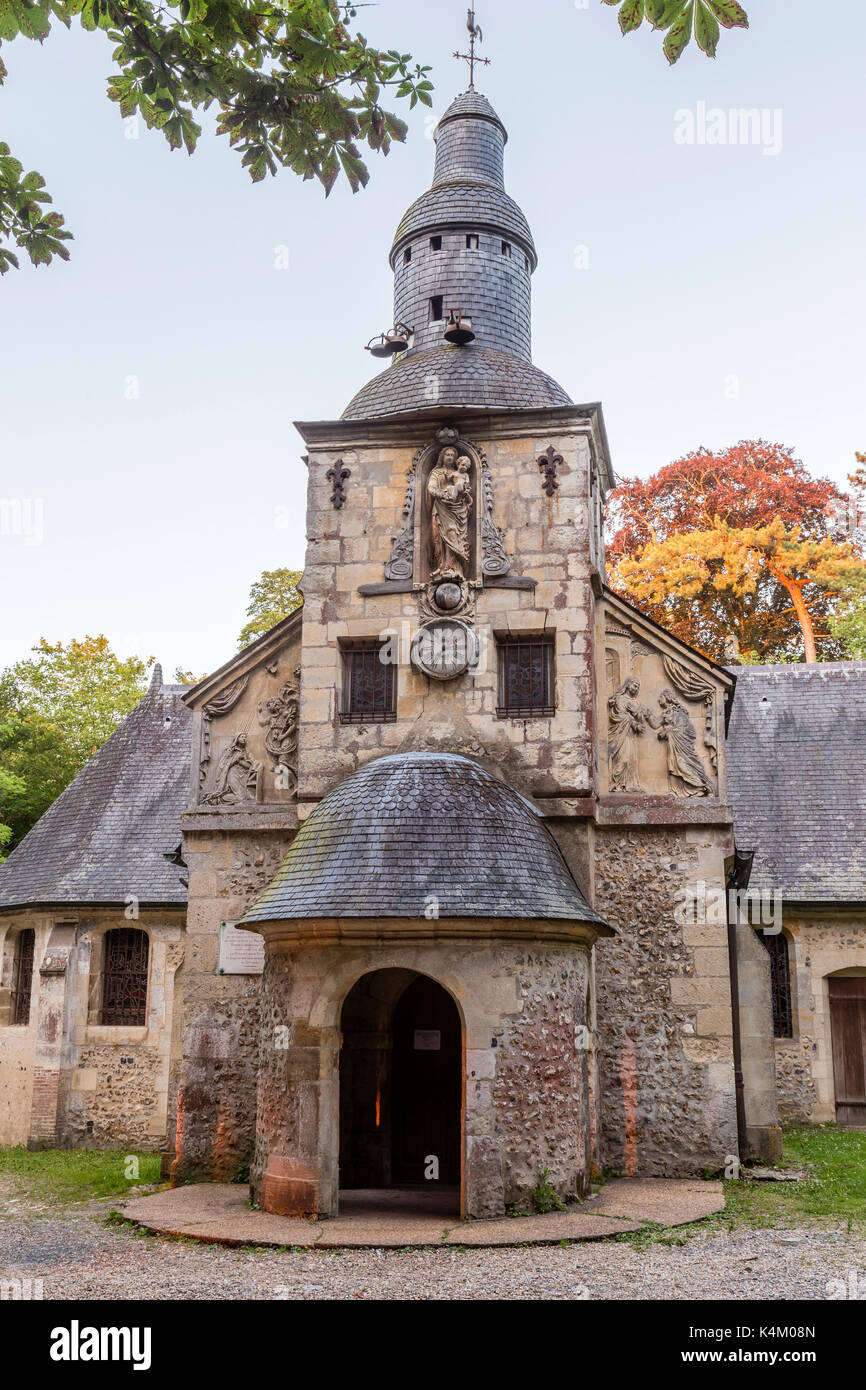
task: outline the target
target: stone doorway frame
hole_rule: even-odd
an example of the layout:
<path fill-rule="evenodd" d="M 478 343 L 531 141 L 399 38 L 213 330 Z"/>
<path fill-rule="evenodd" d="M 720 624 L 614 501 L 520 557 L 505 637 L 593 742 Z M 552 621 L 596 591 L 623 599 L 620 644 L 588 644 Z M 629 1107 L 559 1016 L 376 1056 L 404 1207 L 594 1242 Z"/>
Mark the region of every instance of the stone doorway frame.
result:
<path fill-rule="evenodd" d="M 467 1154 L 466 1131 L 467 1047 L 467 1024 L 464 1010 L 455 991 L 427 970 L 420 970 L 413 966 L 392 964 L 386 965 L 376 964 L 360 973 L 345 990 L 340 1001 L 337 1017 L 338 1042 L 337 1051 L 338 1059 L 342 1050 L 342 1018 L 345 1004 L 356 987 L 365 977 L 392 970 L 404 971 L 414 977 L 405 983 L 392 1002 L 390 1028 L 393 1044 L 393 1030 L 394 1014 L 406 989 L 419 978 L 427 979 L 440 988 L 455 1007 L 460 1027 L 460 1047 L 459 1184 L 459 1216 L 462 1221 L 466 1215 L 466 1162 Z M 334 1160 L 334 1170 L 336 1174 L 336 1214 L 339 1215 L 341 1129 L 340 1117 L 341 1106 L 340 1066 L 336 1070 L 336 1120 L 334 1128 L 336 1140 L 336 1154 Z M 393 1191 L 399 1184 L 382 1190 Z M 393 1086 L 393 1075 L 389 1083 Z"/>

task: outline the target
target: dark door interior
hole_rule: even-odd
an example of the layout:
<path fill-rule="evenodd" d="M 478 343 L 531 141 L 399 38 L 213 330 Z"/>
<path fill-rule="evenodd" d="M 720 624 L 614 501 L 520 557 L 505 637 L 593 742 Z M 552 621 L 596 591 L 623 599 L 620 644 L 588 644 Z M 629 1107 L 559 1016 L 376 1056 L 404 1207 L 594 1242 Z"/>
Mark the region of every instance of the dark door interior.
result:
<path fill-rule="evenodd" d="M 430 978 L 419 976 L 402 994 L 395 1011 L 393 1029 L 392 1164 L 393 1183 L 401 1185 L 431 1182 L 424 1176 L 432 1158 L 438 1161 L 438 1182 L 443 1185 L 460 1184 L 460 1145 L 462 1088 L 461 1027 L 456 1005 L 444 989 Z"/>
<path fill-rule="evenodd" d="M 452 997 L 432 979 L 404 969 L 390 968 L 369 973 L 358 981 L 344 1001 L 341 1019 L 340 1084 L 340 1189 L 351 1191 L 421 1186 L 429 1193 L 460 1185 L 463 1057 L 461 1019 Z"/>
<path fill-rule="evenodd" d="M 830 977 L 829 982 L 830 1011 L 837 1122 L 841 1125 L 866 1126 L 866 977 Z"/>

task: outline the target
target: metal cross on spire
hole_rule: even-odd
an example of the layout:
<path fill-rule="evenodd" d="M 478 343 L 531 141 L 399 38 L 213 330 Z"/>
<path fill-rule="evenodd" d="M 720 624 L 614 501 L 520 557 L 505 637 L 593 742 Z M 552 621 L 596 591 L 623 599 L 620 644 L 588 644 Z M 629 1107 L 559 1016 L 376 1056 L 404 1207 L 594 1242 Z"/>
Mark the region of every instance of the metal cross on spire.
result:
<path fill-rule="evenodd" d="M 483 40 L 481 28 L 475 23 L 475 11 L 470 8 L 467 13 L 467 29 L 470 36 L 469 53 L 465 54 L 455 51 L 454 57 L 465 61 L 469 64 L 470 80 L 469 89 L 474 91 L 474 68 L 476 64 L 489 65 L 491 60 L 484 58 L 477 57 L 475 53 L 476 42 L 480 44 Z"/>

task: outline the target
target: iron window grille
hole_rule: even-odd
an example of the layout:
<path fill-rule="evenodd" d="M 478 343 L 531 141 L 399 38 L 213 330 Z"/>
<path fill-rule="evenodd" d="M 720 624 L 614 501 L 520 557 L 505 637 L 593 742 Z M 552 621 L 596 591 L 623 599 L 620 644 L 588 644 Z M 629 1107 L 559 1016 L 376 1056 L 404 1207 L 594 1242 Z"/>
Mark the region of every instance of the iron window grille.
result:
<path fill-rule="evenodd" d="M 761 934 L 770 958 L 772 1011 L 774 1036 L 778 1038 L 793 1038 L 792 997 L 788 942 L 783 932 L 772 935 Z"/>
<path fill-rule="evenodd" d="M 517 718 L 552 717 L 555 712 L 554 635 L 510 637 L 497 640 L 498 656 L 498 716 Z"/>
<path fill-rule="evenodd" d="M 10 1020 L 12 1025 L 23 1026 L 29 1025 L 35 940 L 35 929 L 23 929 L 17 934 L 13 963 L 11 990 L 11 1007 Z"/>
<path fill-rule="evenodd" d="M 105 932 L 102 998 L 102 1024 L 118 1026 L 144 1026 L 146 1022 L 146 1010 L 149 946 L 147 934 L 139 929 L 117 928 Z"/>
<path fill-rule="evenodd" d="M 344 646 L 342 651 L 343 667 L 343 687 L 340 714 L 341 723 L 375 723 L 394 722 L 396 718 L 396 666 L 393 662 L 384 663 L 380 660 L 381 644 L 377 642 L 363 642 Z"/>

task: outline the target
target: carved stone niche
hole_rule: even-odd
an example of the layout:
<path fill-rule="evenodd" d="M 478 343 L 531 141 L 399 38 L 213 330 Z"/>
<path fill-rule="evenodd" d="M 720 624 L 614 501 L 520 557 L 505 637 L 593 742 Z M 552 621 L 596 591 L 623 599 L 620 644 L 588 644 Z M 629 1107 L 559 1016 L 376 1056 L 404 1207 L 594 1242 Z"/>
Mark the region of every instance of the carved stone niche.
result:
<path fill-rule="evenodd" d="M 297 791 L 297 756 L 299 729 L 300 684 L 299 651 L 298 647 L 270 655 L 257 666 L 237 676 L 224 689 L 210 696 L 202 706 L 201 741 L 197 801 L 200 806 L 242 809 L 270 803 L 275 805 L 295 798 Z"/>
<path fill-rule="evenodd" d="M 615 612 L 604 615 L 602 633 L 604 661 L 599 698 L 600 771 L 603 792 L 613 795 L 708 799 L 719 797 L 719 748 L 723 735 L 722 715 L 724 695 L 722 683 L 692 660 L 689 652 L 674 641 L 656 644 Z"/>
<path fill-rule="evenodd" d="M 511 565 L 505 552 L 502 533 L 493 520 L 494 499 L 492 479 L 483 448 L 460 437 L 455 428 L 446 426 L 437 431 L 436 440 L 418 451 L 409 470 L 403 511 L 404 525 L 384 569 L 388 581 L 411 581 L 424 617 L 457 617 L 472 621 L 475 590 L 483 585 L 484 577 L 507 575 Z"/>

